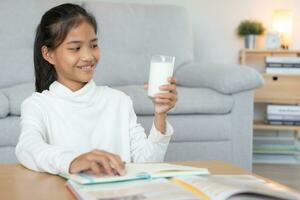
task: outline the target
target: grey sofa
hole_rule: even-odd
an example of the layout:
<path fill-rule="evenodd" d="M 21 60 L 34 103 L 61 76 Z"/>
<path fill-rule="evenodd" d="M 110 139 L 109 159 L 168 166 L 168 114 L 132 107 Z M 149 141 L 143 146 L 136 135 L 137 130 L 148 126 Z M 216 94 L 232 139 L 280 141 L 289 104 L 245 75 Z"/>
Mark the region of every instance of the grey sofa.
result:
<path fill-rule="evenodd" d="M 153 107 L 144 90 L 142 84 L 148 80 L 150 55 L 157 54 L 176 55 L 175 74 L 178 80 L 178 92 L 179 100 L 176 106 L 170 113 L 168 119 L 175 129 L 175 133 L 167 152 L 166 161 L 201 160 L 213 160 L 217 159 L 230 162 L 251 171 L 252 152 L 253 89 L 262 84 L 262 79 L 258 73 L 245 66 L 227 66 L 212 64 L 194 64 L 192 27 L 189 22 L 185 9 L 177 6 L 159 5 L 149 5 L 106 3 L 88 1 L 83 5 L 94 14 L 98 22 L 99 28 L 99 38 L 102 57 L 94 78 L 97 84 L 107 85 L 121 90 L 131 96 L 139 120 L 148 132 L 152 122 Z M 35 29 L 43 13 L 49 8 L 62 2 L 61 1 L 15 0 L 0 1 L 0 20 L 2 27 L 0 31 L 1 42 L 0 47 L 1 70 L 0 77 L 0 162 L 6 163 L 17 162 L 14 151 L 20 132 L 20 106 L 23 100 L 34 91 L 34 77 L 32 52 Z"/>

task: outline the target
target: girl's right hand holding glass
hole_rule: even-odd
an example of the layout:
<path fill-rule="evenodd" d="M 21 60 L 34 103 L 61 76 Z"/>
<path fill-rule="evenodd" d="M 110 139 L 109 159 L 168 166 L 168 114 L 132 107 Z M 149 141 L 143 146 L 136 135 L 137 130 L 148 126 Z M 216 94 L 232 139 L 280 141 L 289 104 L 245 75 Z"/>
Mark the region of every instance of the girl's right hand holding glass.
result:
<path fill-rule="evenodd" d="M 69 172 L 72 174 L 80 172 L 90 172 L 98 176 L 107 175 L 111 176 L 120 175 L 125 175 L 125 168 L 124 164 L 121 159 L 120 156 L 101 150 L 94 150 L 87 153 L 81 155 L 76 158 L 72 161 L 70 165 Z"/>

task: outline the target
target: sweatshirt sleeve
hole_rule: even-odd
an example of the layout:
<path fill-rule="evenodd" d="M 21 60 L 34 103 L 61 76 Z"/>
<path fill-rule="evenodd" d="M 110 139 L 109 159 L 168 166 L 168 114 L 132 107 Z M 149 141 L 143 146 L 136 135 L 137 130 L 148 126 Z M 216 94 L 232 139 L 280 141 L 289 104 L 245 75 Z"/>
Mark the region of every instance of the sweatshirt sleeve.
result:
<path fill-rule="evenodd" d="M 166 132 L 163 134 L 156 129 L 153 122 L 152 127 L 148 139 L 146 135 L 145 131 L 141 124 L 137 123 L 137 117 L 135 113 L 133 107 L 131 99 L 130 101 L 130 138 L 131 154 L 131 158 L 133 162 L 162 162 L 166 153 L 169 142 L 174 131 L 171 125 L 167 122 L 166 128 Z"/>
<path fill-rule="evenodd" d="M 70 149 L 68 149 L 58 146 L 51 145 L 47 143 L 47 131 L 45 123 L 46 117 L 40 104 L 31 97 L 30 97 L 22 103 L 21 110 L 21 132 L 17 146 L 15 152 L 18 159 L 24 166 L 32 170 L 43 172 L 46 172 L 54 174 L 63 173 L 69 173 L 69 166 L 73 159 L 74 159 L 80 154 L 77 152 L 75 152 Z"/>

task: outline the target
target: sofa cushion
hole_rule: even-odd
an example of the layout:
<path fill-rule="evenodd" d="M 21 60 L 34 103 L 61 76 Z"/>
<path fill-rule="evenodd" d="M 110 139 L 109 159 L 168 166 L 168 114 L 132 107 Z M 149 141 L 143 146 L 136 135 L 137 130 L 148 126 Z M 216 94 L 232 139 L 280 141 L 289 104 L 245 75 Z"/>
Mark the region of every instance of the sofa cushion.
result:
<path fill-rule="evenodd" d="M 197 114 L 201 113 L 212 114 L 225 114 L 231 112 L 232 108 L 234 104 L 234 98 L 230 95 L 225 95 L 209 89 L 205 88 L 194 88 L 178 87 L 178 101 L 176 105 L 170 112 L 170 114 Z M 116 87 L 114 88 L 120 90 L 130 96 L 133 102 L 134 109 L 137 115 L 152 115 L 154 110 L 152 101 L 148 96 L 142 85 L 133 85 L 129 86 L 124 86 Z M 21 84 L 8 88 L 4 89 L 3 92 L 7 97 L 9 101 L 9 111 L 10 115 L 20 115 L 20 107 L 22 102 L 29 96 L 34 92 L 34 83 L 24 83 L 26 84 Z M 8 114 L 6 112 L 5 116 Z"/>
<path fill-rule="evenodd" d="M 17 144 L 20 133 L 20 117 L 14 116 L 8 116 L 8 117 L 0 119 L 0 146 L 14 146 Z"/>
<path fill-rule="evenodd" d="M 7 98 L 1 90 L 0 92 L 0 118 L 6 117 L 8 115 L 9 111 L 9 102 Z"/>
<path fill-rule="evenodd" d="M 181 7 L 169 5 L 130 4 L 118 3 L 108 3 L 96 1 L 87 1 L 83 4 L 89 11 L 93 13 L 99 26 L 99 38 L 102 57 L 98 67 L 95 73 L 95 83 L 102 85 L 118 86 L 125 85 L 137 85 L 142 84 L 148 79 L 150 62 L 151 55 L 160 54 L 176 56 L 175 67 L 176 70 L 182 64 L 191 62 L 193 59 L 193 54 L 192 29 L 188 19 L 186 10 Z"/>
<path fill-rule="evenodd" d="M 234 137 L 233 133 L 232 114 L 233 113 L 227 114 L 222 115 L 218 114 L 202 115 L 197 114 L 175 115 L 169 115 L 167 119 L 174 128 L 175 132 L 171 139 L 172 142 L 193 142 L 216 141 L 221 141 L 230 140 Z M 153 116 L 138 116 L 138 122 L 142 124 L 148 134 L 153 124 Z"/>
<path fill-rule="evenodd" d="M 230 95 L 225 95 L 209 89 L 203 88 L 195 88 L 177 87 L 178 95 L 178 101 L 176 105 L 170 112 L 170 114 L 197 114 L 201 113 L 212 114 L 224 114 L 229 113 L 232 109 L 234 102 L 234 98 Z M 154 110 L 152 101 L 148 97 L 146 92 L 142 85 L 133 85 L 129 86 L 114 87 L 122 91 L 131 97 L 136 114 L 141 115 L 152 115 Z"/>
<path fill-rule="evenodd" d="M 3 163 L 19 163 L 18 159 L 16 158 L 15 151 L 15 147 L 13 146 L 7 146 L 5 147 L 1 147 L 0 150 L 0 162 Z"/>
<path fill-rule="evenodd" d="M 23 83 L 25 84 L 20 84 L 15 86 L 3 89 L 3 92 L 7 97 L 9 101 L 9 111 L 10 115 L 20 115 L 20 107 L 22 102 L 29 96 L 34 92 L 35 88 L 33 83 Z"/>
<path fill-rule="evenodd" d="M 217 142 L 213 141 L 202 141 L 200 142 L 185 142 L 175 143 L 171 142 L 168 146 L 168 149 L 165 156 L 165 160 L 166 162 L 175 161 L 182 161 L 205 160 L 216 160 L 225 161 L 232 164 L 234 155 L 232 152 L 232 145 L 233 145 L 231 141 L 221 141 Z M 222 166 L 220 165 L 220 167 L 224 167 Z"/>
<path fill-rule="evenodd" d="M 178 85 L 189 87 L 201 87 L 210 88 L 222 93 L 227 94 L 232 94 L 248 90 L 252 90 L 263 85 L 264 82 L 262 77 L 255 69 L 245 66 L 237 65 L 233 64 L 229 65 L 210 63 L 206 64 L 195 63 L 191 64 L 182 65 L 180 69 L 176 71 L 175 75 L 178 81 Z"/>

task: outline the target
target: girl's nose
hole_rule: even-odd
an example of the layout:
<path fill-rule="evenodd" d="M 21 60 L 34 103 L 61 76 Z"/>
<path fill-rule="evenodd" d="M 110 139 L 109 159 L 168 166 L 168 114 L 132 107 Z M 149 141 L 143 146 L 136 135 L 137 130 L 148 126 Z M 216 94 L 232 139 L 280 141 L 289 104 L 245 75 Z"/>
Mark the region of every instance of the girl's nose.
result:
<path fill-rule="evenodd" d="M 81 59 L 83 61 L 91 61 L 95 58 L 94 57 L 91 51 L 87 49 L 83 51 L 82 50 Z"/>
<path fill-rule="evenodd" d="M 81 60 L 87 62 L 89 62 L 93 60 L 93 57 L 91 56 L 84 56 L 86 57 L 81 57 Z"/>

